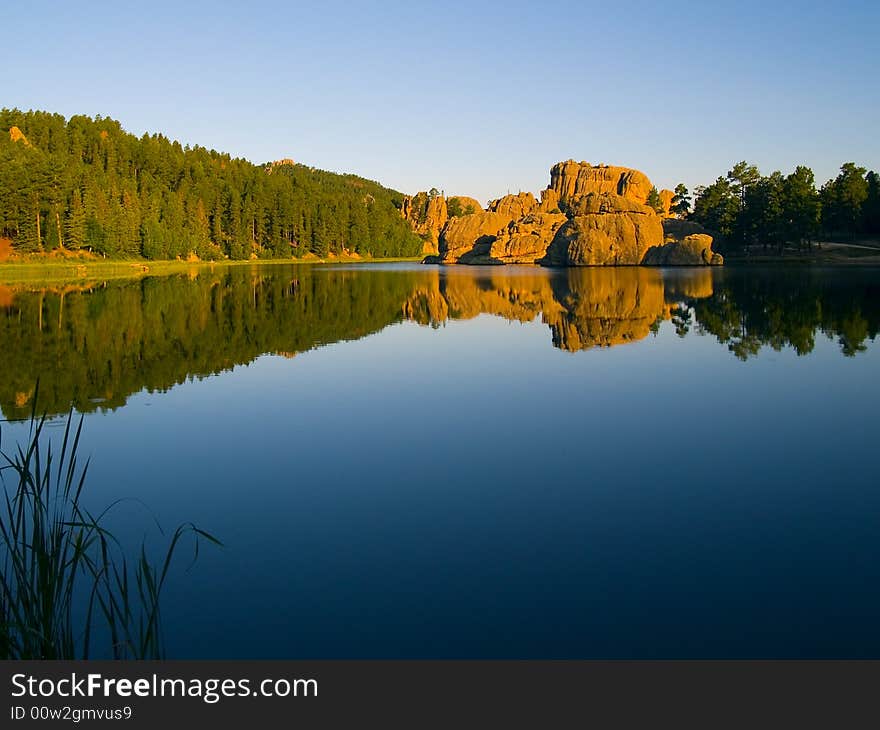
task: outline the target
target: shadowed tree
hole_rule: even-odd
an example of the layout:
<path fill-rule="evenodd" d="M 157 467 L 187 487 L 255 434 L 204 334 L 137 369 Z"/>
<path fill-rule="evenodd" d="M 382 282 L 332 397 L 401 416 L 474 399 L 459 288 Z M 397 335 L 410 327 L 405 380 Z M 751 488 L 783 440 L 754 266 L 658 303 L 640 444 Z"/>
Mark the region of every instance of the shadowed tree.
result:
<path fill-rule="evenodd" d="M 839 175 L 825 184 L 820 193 L 822 208 L 822 219 L 823 227 L 830 235 L 841 234 L 854 238 L 859 231 L 862 221 L 862 206 L 868 198 L 868 182 L 866 178 L 866 169 L 858 166 L 851 161 L 841 166 Z"/>
<path fill-rule="evenodd" d="M 671 206 L 671 212 L 675 215 L 681 218 L 685 218 L 689 214 L 691 205 L 691 199 L 688 189 L 683 183 L 679 183 L 675 188 Z"/>

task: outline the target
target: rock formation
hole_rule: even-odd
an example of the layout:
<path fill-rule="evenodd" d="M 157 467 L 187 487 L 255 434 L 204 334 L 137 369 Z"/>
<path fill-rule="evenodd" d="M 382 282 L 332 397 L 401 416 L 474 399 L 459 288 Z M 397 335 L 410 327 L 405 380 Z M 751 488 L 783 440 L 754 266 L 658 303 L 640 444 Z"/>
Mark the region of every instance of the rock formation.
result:
<path fill-rule="evenodd" d="M 427 192 L 420 192 L 413 196 L 404 196 L 401 209 L 401 214 L 410 224 L 413 229 L 424 241 L 423 254 L 437 254 L 439 236 L 440 232 L 446 224 L 448 219 L 447 201 L 443 196 L 431 194 Z"/>
<path fill-rule="evenodd" d="M 448 263 L 458 262 L 464 254 L 469 254 L 473 257 L 488 254 L 492 244 L 505 232 L 512 221 L 510 217 L 494 211 L 485 211 L 478 213 L 457 217 L 449 220 L 440 237 L 439 246 L 439 255 L 441 260 Z"/>
<path fill-rule="evenodd" d="M 642 261 L 646 266 L 690 266 L 723 265 L 723 257 L 711 249 L 715 237 L 698 224 L 692 222 L 666 218 L 663 222 L 664 243 L 647 251 Z"/>
<path fill-rule="evenodd" d="M 569 160 L 554 165 L 551 169 L 550 189 L 556 192 L 562 201 L 576 200 L 592 193 L 612 193 L 640 203 L 645 203 L 652 187 L 650 180 L 640 171 L 623 167 L 600 165 L 594 166 L 589 163 Z"/>
<path fill-rule="evenodd" d="M 467 252 L 459 257 L 460 263 L 479 264 L 487 264 L 538 263 L 545 255 L 548 247 L 558 229 L 566 220 L 565 215 L 535 212 L 509 223 L 505 231 L 496 236 L 494 240 L 488 243 L 488 249 L 483 245 L 476 245 L 471 252 Z"/>
<path fill-rule="evenodd" d="M 568 160 L 554 165 L 550 173 L 550 185 L 541 193 L 540 201 L 530 192 L 510 194 L 490 202 L 485 211 L 451 215 L 444 197 L 425 193 L 403 199 L 402 214 L 425 241 L 426 263 L 504 264 L 519 263 L 541 263 L 557 266 L 640 265 L 716 265 L 722 263 L 721 257 L 713 251 L 711 235 L 699 229 L 682 233 L 687 223 L 669 218 L 674 192 L 666 189 L 659 193 L 663 209 L 661 215 L 645 204 L 653 185 L 644 173 L 628 168 Z M 473 209 L 477 202 L 469 198 L 450 198 L 449 202 L 457 214 Z M 664 238 L 664 226 L 668 220 L 669 226 Z"/>
<path fill-rule="evenodd" d="M 569 219 L 557 232 L 547 251 L 545 263 L 558 266 L 638 265 L 647 251 L 652 247 L 663 245 L 663 232 L 661 220 L 653 210 L 648 207 L 621 196 L 610 193 L 588 194 L 571 207 Z"/>
<path fill-rule="evenodd" d="M 27 147 L 31 146 L 28 140 L 22 131 L 16 126 L 11 126 L 8 131 L 11 142 L 21 142 Z"/>
<path fill-rule="evenodd" d="M 439 243 L 440 233 L 451 219 L 471 214 L 482 212 L 482 205 L 473 198 L 465 196 L 453 196 L 448 199 L 433 192 L 420 192 L 413 196 L 404 196 L 401 208 L 401 216 L 408 221 L 413 229 L 424 240 L 423 253 L 433 256 L 439 254 Z"/>
<path fill-rule="evenodd" d="M 674 191 L 667 189 L 661 189 L 659 192 L 660 199 L 663 210 L 662 214 L 664 217 L 668 217 L 672 215 L 671 209 L 673 198 L 674 200 L 675 195 Z"/>
<path fill-rule="evenodd" d="M 278 160 L 267 163 L 265 167 L 267 174 L 271 174 L 276 168 L 283 166 L 292 166 L 296 164 L 294 160 L 290 158 L 285 158 Z"/>
<path fill-rule="evenodd" d="M 481 212 L 483 209 L 479 201 L 473 198 L 465 196 L 452 196 L 447 199 L 448 216 L 451 218 L 453 217 Z"/>
<path fill-rule="evenodd" d="M 712 250 L 712 237 L 704 234 L 692 234 L 679 241 L 665 244 L 653 248 L 646 252 L 642 264 L 648 266 L 690 266 L 723 265 L 723 257 Z"/>
<path fill-rule="evenodd" d="M 508 217 L 512 220 L 516 220 L 522 218 L 538 209 L 539 204 L 532 193 L 526 192 L 521 192 L 515 195 L 509 194 L 497 200 L 490 201 L 486 210 L 499 213 Z"/>

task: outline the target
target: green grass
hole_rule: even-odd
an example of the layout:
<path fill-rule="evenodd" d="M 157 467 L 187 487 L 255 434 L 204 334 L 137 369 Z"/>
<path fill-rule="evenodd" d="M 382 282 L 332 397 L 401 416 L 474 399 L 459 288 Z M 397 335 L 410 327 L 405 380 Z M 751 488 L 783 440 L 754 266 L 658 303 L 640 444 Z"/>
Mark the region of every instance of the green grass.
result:
<path fill-rule="evenodd" d="M 414 258 L 354 258 L 348 257 L 291 259 L 263 259 L 240 261 L 203 261 L 195 262 L 177 261 L 123 260 L 113 261 L 82 259 L 56 260 L 36 257 L 0 263 L 0 283 L 10 284 L 39 282 L 44 283 L 70 283 L 86 280 L 131 278 L 178 273 L 201 269 L 211 269 L 222 267 L 265 265 L 292 265 L 415 262 L 422 261 L 422 256 Z"/>
<path fill-rule="evenodd" d="M 94 649 L 93 631 L 100 627 L 99 636 L 108 637 L 109 645 L 98 648 L 100 655 L 121 659 L 156 659 L 164 656 L 160 606 L 161 593 L 174 557 L 186 537 L 193 538 L 196 557 L 201 539 L 219 545 L 217 539 L 191 524 L 180 525 L 173 533 L 163 557 L 156 565 L 149 559 L 143 544 L 136 560 L 129 559 L 118 540 L 103 526 L 107 515 L 116 503 L 95 516 L 83 506 L 82 498 L 89 462 L 80 465 L 77 455 L 82 427 L 82 416 L 74 429 L 71 412 L 58 451 L 44 432 L 46 419 L 32 414 L 28 441 L 9 454 L 0 449 L 0 615 L 0 659 L 89 659 Z"/>

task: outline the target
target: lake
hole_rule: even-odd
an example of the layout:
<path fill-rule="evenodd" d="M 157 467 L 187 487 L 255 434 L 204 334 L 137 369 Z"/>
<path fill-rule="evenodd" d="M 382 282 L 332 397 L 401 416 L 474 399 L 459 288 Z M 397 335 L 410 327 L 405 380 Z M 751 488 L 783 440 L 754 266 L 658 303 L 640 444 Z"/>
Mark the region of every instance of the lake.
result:
<path fill-rule="evenodd" d="M 68 285 L 0 286 L 0 401 L 3 449 L 24 437 L 39 377 L 39 408 L 54 416 L 50 433 L 59 438 L 70 406 L 85 414 L 82 452 L 91 456 L 87 499 L 97 507 L 123 497 L 112 514 L 114 528 L 135 544 L 160 545 L 153 518 L 167 530 L 189 520 L 221 538 L 224 548 L 203 547 L 195 566 L 181 559 L 162 603 L 168 655 L 177 658 L 497 658 L 880 657 L 880 345 L 880 270 L 871 268 L 575 269 L 437 267 L 398 265 L 201 267 L 180 275 Z"/>

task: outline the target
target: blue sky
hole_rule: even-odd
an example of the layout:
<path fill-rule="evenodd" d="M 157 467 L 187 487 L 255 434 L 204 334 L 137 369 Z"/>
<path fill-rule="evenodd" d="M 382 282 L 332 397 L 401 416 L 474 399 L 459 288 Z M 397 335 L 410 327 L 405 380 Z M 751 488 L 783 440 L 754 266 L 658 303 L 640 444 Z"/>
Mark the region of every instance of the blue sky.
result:
<path fill-rule="evenodd" d="M 633 166 L 645 171 L 659 187 L 708 183 L 743 158 L 768 171 L 808 163 L 821 183 L 849 160 L 880 170 L 880 2 L 620 2 L 342 3 L 330 0 L 306 4 L 271 2 L 12 3 L 3 9 L 4 62 L 0 66 L 0 106 L 112 116 L 133 133 L 160 131 L 173 138 L 229 152 L 258 162 L 285 157 L 326 169 L 355 172 L 409 193 L 432 187 L 485 199 L 522 189 L 536 191 L 547 185 L 550 164 L 568 158 Z"/>

